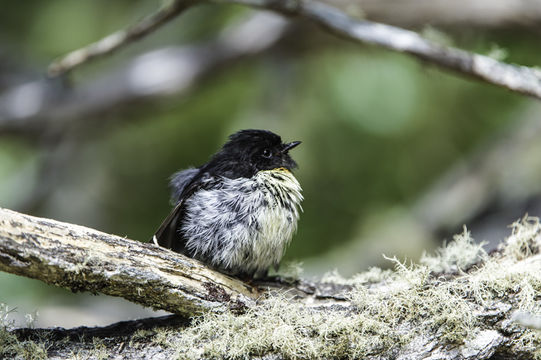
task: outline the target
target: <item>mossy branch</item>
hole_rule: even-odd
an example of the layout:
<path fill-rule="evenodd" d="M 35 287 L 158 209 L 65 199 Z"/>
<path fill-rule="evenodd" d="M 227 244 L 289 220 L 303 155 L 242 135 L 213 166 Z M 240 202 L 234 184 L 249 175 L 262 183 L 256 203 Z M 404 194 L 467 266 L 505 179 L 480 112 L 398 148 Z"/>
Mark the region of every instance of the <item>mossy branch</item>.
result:
<path fill-rule="evenodd" d="M 0 322 L 0 357 L 31 353 L 62 358 L 78 355 L 93 358 L 153 359 L 158 354 L 165 358 L 285 358 L 352 358 L 375 359 L 388 358 L 409 359 L 432 358 L 459 359 L 541 359 L 541 333 L 536 326 L 541 310 L 541 225 L 537 218 L 526 218 L 513 225 L 513 232 L 498 251 L 488 255 L 466 230 L 433 256 L 424 255 L 419 265 L 409 265 L 392 258 L 396 270 L 373 269 L 347 280 L 331 273 L 319 283 L 300 282 L 276 290 L 277 284 L 258 284 L 263 291 L 208 269 L 204 265 L 167 250 L 102 233 L 83 227 L 27 216 L 0 208 L 0 269 L 43 280 L 49 283 L 74 289 L 101 292 L 193 317 L 168 317 L 121 323 L 104 328 L 54 329 L 21 329 L 9 331 Z"/>

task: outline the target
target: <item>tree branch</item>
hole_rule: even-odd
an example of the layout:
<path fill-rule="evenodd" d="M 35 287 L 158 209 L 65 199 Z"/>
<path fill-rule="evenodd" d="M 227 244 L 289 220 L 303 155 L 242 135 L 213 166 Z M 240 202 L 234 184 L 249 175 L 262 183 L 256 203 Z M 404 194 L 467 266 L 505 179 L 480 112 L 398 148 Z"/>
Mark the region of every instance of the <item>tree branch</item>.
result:
<path fill-rule="evenodd" d="M 439 45 L 423 38 L 417 33 L 389 25 L 356 19 L 333 7 L 317 1 L 303 0 L 278 1 L 274 0 L 214 0 L 218 3 L 234 3 L 275 10 L 287 15 L 294 15 L 308 18 L 332 32 L 354 41 L 375 45 L 395 51 L 412 55 L 417 58 L 445 69 L 451 70 L 507 89 L 515 92 L 541 99 L 541 73 L 535 69 L 524 66 L 510 65 L 485 56 L 450 47 Z"/>
<path fill-rule="evenodd" d="M 422 38 L 418 33 L 389 25 L 356 19 L 336 8 L 317 1 L 307 0 L 211 0 L 211 2 L 237 4 L 273 10 L 289 16 L 298 16 L 310 19 L 330 31 L 354 41 L 375 45 L 395 51 L 409 54 L 422 60 L 445 69 L 451 70 L 512 91 L 541 99 L 541 74 L 533 68 L 507 64 L 485 56 L 450 47 L 442 46 Z M 109 48 L 116 49 L 139 37 L 139 35 L 129 36 L 115 36 L 114 47 L 105 46 L 99 47 L 95 44 L 107 44 L 111 41 L 109 36 L 92 45 L 76 51 L 67 56 L 66 66 L 59 67 L 53 63 L 53 72 L 60 73 L 54 68 L 71 69 L 94 57 L 82 55 L 95 53 L 99 55 L 109 53 Z M 168 11 L 166 15 L 151 17 L 160 20 L 159 24 L 171 19 L 193 3 L 180 1 L 173 2 L 175 10 Z M 145 25 L 134 25 L 135 29 L 146 29 L 142 34 L 146 34 L 158 27 L 149 25 L 153 21 L 144 21 Z M 140 34 L 137 30 L 133 34 Z M 99 51 L 102 47 L 106 51 Z M 130 30 L 125 33 L 131 34 Z"/>
<path fill-rule="evenodd" d="M 268 12 L 257 12 L 224 29 L 216 38 L 196 44 L 181 46 L 174 46 L 157 49 L 139 55 L 120 68 L 74 88 L 62 86 L 58 78 L 28 82 L 13 87 L 0 95 L 0 134 L 13 133 L 28 136 L 41 136 L 52 128 L 61 130 L 74 119 L 84 119 L 90 116 L 97 117 L 111 110 L 120 108 L 124 105 L 133 106 L 134 102 L 140 103 L 156 98 L 185 92 L 191 89 L 199 79 L 229 63 L 247 56 L 257 55 L 275 45 L 286 34 L 289 24 L 281 16 Z"/>
<path fill-rule="evenodd" d="M 20 329 L 9 332 L 0 322 L 0 340 L 13 346 L 0 347 L 0 356 L 14 358 L 25 351 L 40 351 L 52 357 L 66 358 L 75 353 L 85 357 L 137 359 L 170 358 L 220 358 L 227 357 L 250 358 L 352 358 L 375 359 L 388 358 L 411 359 L 430 358 L 461 359 L 530 359 L 540 355 L 541 337 L 535 328 L 539 308 L 537 295 L 541 289 L 541 225 L 538 219 L 528 217 L 513 225 L 513 232 L 504 246 L 489 256 L 471 238 L 466 231 L 434 256 L 424 256 L 420 265 L 408 266 L 394 259 L 395 271 L 372 270 L 348 280 L 332 274 L 319 283 L 306 286 L 302 281 L 296 286 L 258 292 L 255 288 L 210 270 L 195 261 L 152 245 L 139 243 L 79 226 L 36 218 L 0 209 L 0 270 L 37 278 L 53 284 L 79 290 L 99 291 L 189 316 L 203 312 L 203 316 L 191 321 L 184 317 L 172 316 L 118 323 L 104 328 L 52 329 Z"/>
<path fill-rule="evenodd" d="M 194 46 L 157 50 L 137 57 L 119 72 L 110 74 L 96 81 L 71 90 L 61 86 L 58 80 L 40 81 L 22 84 L 7 91 L 0 98 L 0 132 L 31 133 L 40 133 L 52 122 L 58 128 L 65 119 L 97 114 L 117 105 L 154 96 L 161 96 L 187 89 L 198 77 L 226 61 L 248 54 L 257 53 L 275 43 L 285 32 L 286 22 L 274 20 L 268 15 L 254 17 L 258 22 L 249 21 L 232 27 L 214 41 Z M 358 42 L 369 43 L 393 50 L 410 54 L 429 63 L 473 77 L 519 93 L 541 98 L 541 78 L 537 70 L 528 67 L 511 65 L 480 55 L 453 48 L 438 45 L 424 39 L 414 32 L 382 24 L 359 20 L 349 16 L 337 9 L 321 3 L 309 1 L 237 0 L 218 0 L 216 2 L 237 3 L 270 9 L 286 14 L 310 18 L 333 32 Z M 170 67 L 174 76 L 154 76 L 155 72 L 150 70 L 159 67 Z M 85 63 L 94 57 L 85 57 L 62 70 L 72 69 Z M 137 37 L 124 37 L 125 41 L 117 45 L 125 46 Z M 157 17 L 165 21 L 171 19 L 172 17 Z M 174 2 L 187 6 L 188 2 Z M 253 34 L 248 42 L 246 34 Z M 158 27 L 147 27 L 149 32 Z M 88 47 L 75 51 L 85 52 Z M 151 78 L 143 74 L 153 74 Z"/>
<path fill-rule="evenodd" d="M 74 51 L 53 62 L 48 69 L 49 76 L 56 76 L 61 75 L 92 59 L 109 54 L 149 34 L 169 21 L 174 18 L 192 5 L 193 0 L 173 0 L 168 2 L 156 12 L 146 17 L 139 22 L 123 30 L 113 33 L 102 39 L 83 48 Z"/>
<path fill-rule="evenodd" d="M 222 312 L 228 310 L 242 311 L 254 305 L 258 298 L 276 289 L 287 290 L 290 295 L 317 304 L 345 301 L 340 293 L 351 286 L 324 286 L 317 288 L 310 282 L 283 283 L 279 281 L 258 281 L 248 284 L 208 268 L 198 261 L 157 246 L 115 236 L 77 225 L 31 216 L 0 208 L 0 271 L 37 279 L 49 284 L 77 291 L 87 291 L 122 297 L 132 302 L 186 316 L 191 316 L 207 311 Z"/>
<path fill-rule="evenodd" d="M 420 0 L 399 1 L 393 0 L 360 0 L 358 1 L 333 1 L 336 5 L 347 8 L 355 5 L 370 18 L 389 23 L 408 24 L 422 24 L 438 22 L 445 24 L 470 23 L 488 26 L 498 26 L 517 23 L 525 25 L 536 24 L 541 14 L 538 7 L 527 2 L 519 2 L 511 0 L 501 0 L 496 5 L 493 0 L 483 0 L 485 4 L 476 1 L 472 7 L 472 1 L 464 0 L 459 4 L 453 1 L 453 6 L 449 6 L 448 1 Z M 164 6 L 155 13 L 126 29 L 114 33 L 96 42 L 68 54 L 54 61 L 49 68 L 49 76 L 59 76 L 92 59 L 109 54 L 149 34 L 180 14 L 195 2 L 187 0 L 174 0 Z M 481 8 L 486 9 L 482 13 L 476 10 Z"/>
<path fill-rule="evenodd" d="M 229 307 L 241 309 L 252 305 L 259 294 L 254 288 L 234 279 L 209 269 L 197 261 L 156 246 L 118 237 L 84 227 L 41 218 L 37 218 L 0 208 L 0 270 L 40 280 L 49 284 L 66 288 L 76 291 L 91 291 L 124 298 L 143 305 L 189 316 L 209 310 L 222 311 Z"/>

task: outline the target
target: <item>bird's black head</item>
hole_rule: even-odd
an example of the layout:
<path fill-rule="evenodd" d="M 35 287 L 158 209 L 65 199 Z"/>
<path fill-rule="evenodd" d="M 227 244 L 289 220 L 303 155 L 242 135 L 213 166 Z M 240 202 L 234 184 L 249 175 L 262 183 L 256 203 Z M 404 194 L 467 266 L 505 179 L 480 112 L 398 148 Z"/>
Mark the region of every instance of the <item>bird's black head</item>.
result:
<path fill-rule="evenodd" d="M 241 130 L 229 137 L 229 141 L 225 144 L 219 152 L 215 154 L 209 163 L 205 166 L 206 170 L 215 174 L 232 178 L 245 177 L 250 177 L 262 170 L 269 170 L 282 167 L 291 170 L 298 166 L 290 156 L 288 152 L 301 143 L 298 141 L 287 143 L 282 143 L 281 137 L 267 130 Z"/>

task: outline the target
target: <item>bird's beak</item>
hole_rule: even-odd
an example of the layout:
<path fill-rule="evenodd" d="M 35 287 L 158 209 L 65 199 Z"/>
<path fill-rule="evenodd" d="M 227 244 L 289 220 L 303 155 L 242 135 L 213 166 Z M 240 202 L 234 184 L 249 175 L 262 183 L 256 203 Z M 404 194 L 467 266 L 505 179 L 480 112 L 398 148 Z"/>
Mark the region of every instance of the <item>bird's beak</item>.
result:
<path fill-rule="evenodd" d="M 294 148 L 300 144 L 301 144 L 301 141 L 295 141 L 293 142 L 289 142 L 291 143 L 284 144 L 284 146 L 282 150 L 282 153 L 286 153 L 290 150 Z"/>

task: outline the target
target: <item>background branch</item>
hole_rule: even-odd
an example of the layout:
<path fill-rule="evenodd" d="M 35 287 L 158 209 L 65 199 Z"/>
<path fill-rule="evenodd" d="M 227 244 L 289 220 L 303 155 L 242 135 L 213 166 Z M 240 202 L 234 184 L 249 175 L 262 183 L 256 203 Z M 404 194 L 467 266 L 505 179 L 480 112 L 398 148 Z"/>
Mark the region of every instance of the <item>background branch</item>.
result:
<path fill-rule="evenodd" d="M 14 86 L 0 95 L 0 134 L 18 134 L 30 137 L 69 127 L 69 123 L 77 119 L 87 119 L 126 106 L 173 94 L 185 93 L 201 79 L 227 64 L 245 57 L 257 55 L 275 45 L 287 33 L 289 23 L 280 16 L 267 12 L 259 12 L 256 14 L 244 17 L 239 22 L 228 27 L 216 38 L 191 45 L 166 47 L 146 52 L 136 57 L 120 68 L 76 87 L 71 87 L 64 84 L 58 78 L 28 82 Z"/>
<path fill-rule="evenodd" d="M 49 76 L 57 76 L 67 72 L 91 59 L 109 54 L 128 44 L 141 38 L 149 34 L 181 13 L 191 5 L 192 1 L 186 0 L 172 0 L 164 3 L 166 4 L 155 13 L 146 17 L 139 22 L 123 30 L 113 33 L 102 39 L 85 47 L 72 52 L 53 62 L 49 67 Z"/>
<path fill-rule="evenodd" d="M 138 57 L 118 71 L 109 74 L 95 81 L 73 89 L 64 85 L 58 79 L 42 80 L 21 84 L 5 91 L 0 98 L 0 133 L 40 133 L 53 126 L 61 126 L 66 119 L 95 115 L 109 110 L 117 105 L 155 96 L 161 96 L 185 90 L 201 76 L 232 59 L 260 52 L 276 43 L 285 33 L 287 22 L 266 14 L 261 14 L 232 27 L 214 41 L 191 46 L 166 48 L 149 52 Z M 537 71 L 529 67 L 510 65 L 488 57 L 436 44 L 426 40 L 414 32 L 382 24 L 356 19 L 337 9 L 319 2 L 299 2 L 294 6 L 287 2 L 251 0 L 238 1 L 232 0 L 222 0 L 218 2 L 239 3 L 274 10 L 287 15 L 297 15 L 311 19 L 325 27 L 330 31 L 355 41 L 372 44 L 393 50 L 410 54 L 428 63 L 466 75 L 520 93 L 541 99 L 541 80 Z M 146 24 L 162 24 L 170 20 L 192 3 L 184 1 L 175 1 L 157 13 L 164 12 L 168 15 L 151 16 L 142 22 L 145 26 L 133 25 L 135 29 L 144 28 L 146 35 L 159 27 Z M 77 56 L 77 61 L 60 60 L 50 65 L 61 72 L 70 70 L 91 60 L 95 56 Z M 126 45 L 139 38 L 136 36 L 123 36 L 115 48 Z M 92 45 L 72 52 L 92 54 L 89 49 L 105 49 Z M 160 77 L 157 68 L 168 68 L 167 77 Z M 65 59 L 75 58 L 68 54 Z M 103 55 L 109 52 L 97 53 Z"/>
<path fill-rule="evenodd" d="M 330 31 L 355 41 L 375 45 L 392 50 L 409 54 L 419 59 L 445 69 L 451 70 L 513 91 L 541 99 L 541 77 L 540 72 L 530 67 L 507 64 L 485 56 L 450 47 L 442 46 L 422 38 L 418 33 L 383 24 L 360 20 L 350 16 L 336 8 L 317 1 L 307 1 L 303 0 L 293 1 L 257 0 L 218 0 L 216 2 L 235 3 L 275 10 L 287 15 L 295 15 L 308 18 Z"/>
<path fill-rule="evenodd" d="M 355 41 L 376 45 L 392 50 L 409 54 L 429 63 L 505 88 L 509 90 L 541 99 L 541 77 L 538 71 L 528 67 L 507 64 L 485 56 L 454 48 L 439 45 L 423 38 L 417 33 L 388 25 L 355 19 L 338 9 L 321 2 L 300 0 L 292 1 L 258 0 L 217 0 L 216 3 L 235 3 L 278 11 L 285 15 L 296 15 L 310 19 L 321 25 L 330 31 Z M 53 69 L 58 68 L 71 69 L 91 59 L 94 56 L 68 55 L 64 68 L 53 64 Z M 120 36 L 114 48 L 124 45 L 138 37 Z M 97 46 L 91 45 L 71 54 L 90 53 Z M 159 17 L 163 23 L 177 15 L 181 11 L 171 11 L 168 16 Z M 177 9 L 184 9 L 190 4 L 181 2 L 182 6 L 175 2 Z M 108 36 L 96 44 L 109 43 Z M 146 34 L 157 27 L 147 26 Z M 96 52 L 103 55 L 109 51 L 105 50 Z"/>

